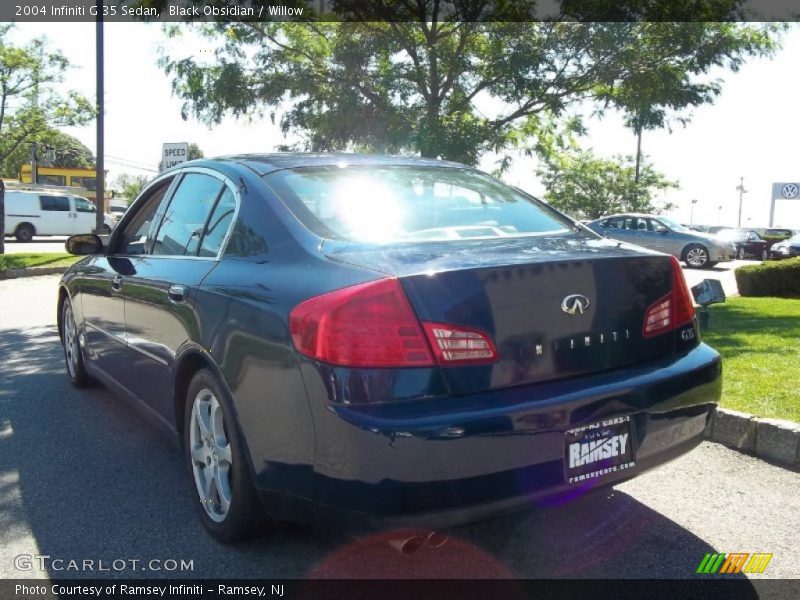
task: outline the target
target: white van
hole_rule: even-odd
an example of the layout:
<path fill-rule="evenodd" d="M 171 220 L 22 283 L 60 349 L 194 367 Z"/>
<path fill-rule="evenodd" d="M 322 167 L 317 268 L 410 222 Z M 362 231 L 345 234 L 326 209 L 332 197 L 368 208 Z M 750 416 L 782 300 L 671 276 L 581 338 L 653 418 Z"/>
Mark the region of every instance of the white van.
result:
<path fill-rule="evenodd" d="M 65 236 L 83 233 L 91 233 L 96 227 L 96 209 L 94 204 L 85 198 L 53 192 L 5 191 L 5 236 L 14 235 L 19 242 L 30 242 L 34 235 L 45 236 Z M 104 222 L 108 225 L 109 218 L 105 217 Z"/>

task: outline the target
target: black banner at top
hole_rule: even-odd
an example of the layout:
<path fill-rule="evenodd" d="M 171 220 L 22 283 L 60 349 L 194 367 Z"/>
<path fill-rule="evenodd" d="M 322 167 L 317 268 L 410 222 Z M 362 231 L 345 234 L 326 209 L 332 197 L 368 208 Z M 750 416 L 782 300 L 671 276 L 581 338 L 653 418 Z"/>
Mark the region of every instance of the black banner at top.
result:
<path fill-rule="evenodd" d="M 270 22 L 339 21 L 384 22 L 454 21 L 463 22 L 531 22 L 555 20 L 569 22 L 638 22 L 797 21 L 800 17 L 800 3 L 796 0 L 437 0 L 4 0 L 0 4 L 0 22 L 86 22 L 100 19 L 110 22 L 232 22 L 247 21 Z"/>

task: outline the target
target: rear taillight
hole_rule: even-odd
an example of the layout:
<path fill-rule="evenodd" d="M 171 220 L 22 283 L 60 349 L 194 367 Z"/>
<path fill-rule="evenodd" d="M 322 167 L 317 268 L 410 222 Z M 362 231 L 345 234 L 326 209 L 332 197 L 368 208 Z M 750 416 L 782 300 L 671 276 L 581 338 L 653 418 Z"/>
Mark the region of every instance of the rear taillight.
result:
<path fill-rule="evenodd" d="M 496 362 L 498 358 L 497 350 L 488 334 L 478 329 L 455 325 L 438 323 L 423 322 L 424 329 L 439 364 L 444 365 L 473 364 L 483 364 Z"/>
<path fill-rule="evenodd" d="M 357 367 L 393 367 L 434 366 L 435 362 L 421 327 L 397 279 L 383 279 L 337 290 L 300 303 L 290 313 L 290 331 L 295 347 L 304 355 L 335 365 Z"/>
<path fill-rule="evenodd" d="M 489 335 L 478 329 L 450 324 L 419 322 L 398 280 L 392 277 L 345 288 L 306 300 L 295 307 L 289 317 L 290 331 L 294 345 L 300 353 L 320 361 L 340 366 L 357 367 L 415 367 L 482 364 L 498 361 L 498 353 Z"/>
<path fill-rule="evenodd" d="M 679 263 L 675 257 L 670 257 L 672 269 L 673 280 L 672 291 L 652 304 L 645 313 L 643 328 L 643 336 L 646 338 L 668 332 L 689 322 L 696 316 L 692 296 L 688 288 Z"/>

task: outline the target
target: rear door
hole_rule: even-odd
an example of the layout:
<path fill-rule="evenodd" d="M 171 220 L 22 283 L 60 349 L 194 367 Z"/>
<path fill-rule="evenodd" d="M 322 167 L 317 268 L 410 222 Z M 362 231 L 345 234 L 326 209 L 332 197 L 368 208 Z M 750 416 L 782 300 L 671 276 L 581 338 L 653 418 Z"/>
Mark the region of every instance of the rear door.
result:
<path fill-rule="evenodd" d="M 199 285 L 216 264 L 236 210 L 237 194 L 234 187 L 212 170 L 190 170 L 184 172 L 170 198 L 165 198 L 157 214 L 158 226 L 144 256 L 131 257 L 132 273 L 123 280 L 122 289 L 125 300 L 126 331 L 129 354 L 130 389 L 171 423 L 175 417 L 171 396 L 172 369 L 178 352 L 189 340 L 196 340 L 200 337 L 198 317 L 194 309 L 194 300 Z"/>

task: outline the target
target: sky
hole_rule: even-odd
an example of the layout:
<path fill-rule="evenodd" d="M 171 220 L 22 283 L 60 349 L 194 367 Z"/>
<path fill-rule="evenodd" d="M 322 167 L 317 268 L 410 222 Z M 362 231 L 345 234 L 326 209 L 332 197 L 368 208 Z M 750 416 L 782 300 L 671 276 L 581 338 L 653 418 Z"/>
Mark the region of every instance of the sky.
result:
<path fill-rule="evenodd" d="M 676 205 L 668 214 L 683 223 L 737 226 L 740 176 L 744 179 L 742 227 L 764 227 L 768 225 L 772 182 L 800 182 L 800 76 L 800 27 L 795 23 L 783 37 L 783 48 L 771 59 L 751 59 L 737 72 L 720 70 L 711 74 L 724 80 L 722 92 L 713 104 L 694 109 L 688 126 L 644 133 L 642 151 L 658 170 L 681 187 L 661 194 L 659 200 Z M 189 33 L 178 42 L 166 39 L 159 24 L 131 23 L 106 23 L 105 35 L 106 71 L 105 158 L 111 184 L 122 173 L 155 175 L 163 142 L 195 142 L 209 156 L 249 152 L 270 152 L 288 140 L 268 119 L 236 121 L 230 118 L 211 128 L 191 118 L 185 122 L 180 115 L 181 101 L 172 95 L 169 79 L 157 65 L 160 47 L 167 45 L 176 56 L 209 52 L 209 43 Z M 67 56 L 72 65 L 63 87 L 95 98 L 95 27 L 93 23 L 21 23 L 13 30 L 12 39 L 18 44 L 43 35 Z M 615 113 L 601 119 L 587 118 L 588 132 L 580 144 L 604 156 L 635 154 L 636 138 Z M 540 197 L 545 191 L 536 174 L 536 160 L 520 157 L 502 179 Z M 800 197 L 795 200 L 780 200 L 776 203 L 774 226 L 800 229 Z M 94 151 L 96 147 L 94 124 L 65 130 Z M 495 167 L 490 156 L 479 165 L 489 172 Z"/>

